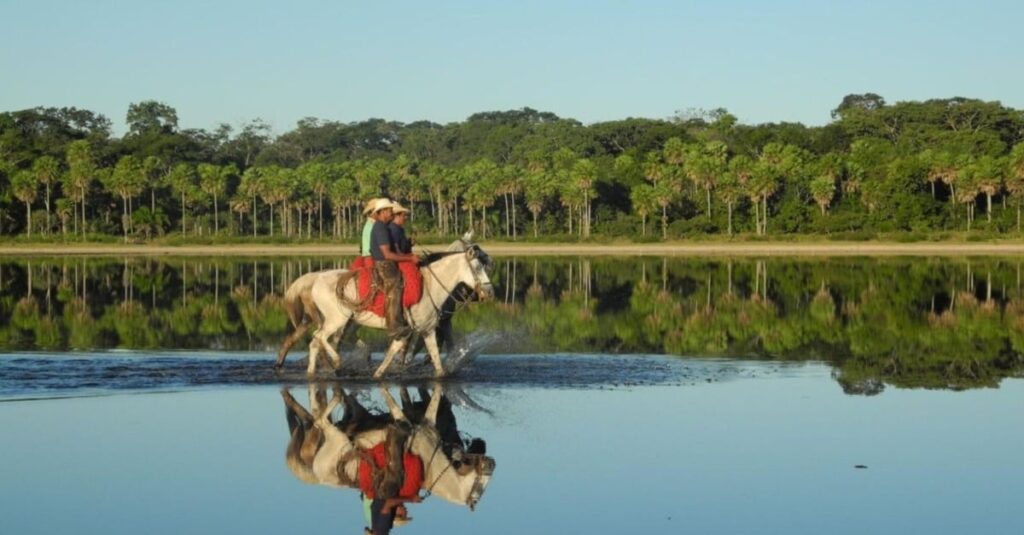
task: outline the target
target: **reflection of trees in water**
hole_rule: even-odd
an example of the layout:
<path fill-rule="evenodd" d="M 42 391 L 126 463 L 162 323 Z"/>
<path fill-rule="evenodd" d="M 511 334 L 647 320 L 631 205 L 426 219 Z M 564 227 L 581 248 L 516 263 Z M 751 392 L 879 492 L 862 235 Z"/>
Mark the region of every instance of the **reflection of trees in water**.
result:
<path fill-rule="evenodd" d="M 1024 304 L 1019 261 L 999 259 L 816 259 L 812 261 L 768 259 L 569 258 L 499 259 L 495 268 L 496 300 L 466 308 L 455 317 L 455 328 L 462 333 L 480 330 L 509 332 L 507 351 L 574 351 L 660 353 L 794 360 L 827 360 L 835 366 L 836 379 L 850 392 L 876 393 L 883 385 L 954 388 L 997 385 L 1000 378 L 1019 373 L 1024 345 Z M 279 300 L 288 283 L 304 272 L 347 265 L 347 259 L 318 258 L 237 260 L 130 258 L 118 259 L 60 258 L 0 262 L 0 317 L 9 318 L 0 328 L 0 347 L 7 349 L 170 348 L 276 349 L 288 324 Z"/>

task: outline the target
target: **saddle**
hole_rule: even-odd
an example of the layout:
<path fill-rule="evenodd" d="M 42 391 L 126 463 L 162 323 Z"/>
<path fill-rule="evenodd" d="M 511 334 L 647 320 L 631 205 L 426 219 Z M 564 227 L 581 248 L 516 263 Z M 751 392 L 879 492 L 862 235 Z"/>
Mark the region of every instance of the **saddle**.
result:
<path fill-rule="evenodd" d="M 384 307 L 385 295 L 382 290 L 383 286 L 374 268 L 374 260 L 370 257 L 357 257 L 349 267 L 349 272 L 341 276 L 338 282 L 337 291 L 340 298 L 344 295 L 344 289 L 352 278 L 356 279 L 357 294 L 359 300 L 356 304 L 358 310 L 371 312 L 377 316 L 384 317 Z M 418 303 L 422 296 L 422 275 L 416 265 L 411 262 L 398 262 L 398 267 L 403 278 L 404 286 L 402 300 L 403 308 L 408 308 Z"/>

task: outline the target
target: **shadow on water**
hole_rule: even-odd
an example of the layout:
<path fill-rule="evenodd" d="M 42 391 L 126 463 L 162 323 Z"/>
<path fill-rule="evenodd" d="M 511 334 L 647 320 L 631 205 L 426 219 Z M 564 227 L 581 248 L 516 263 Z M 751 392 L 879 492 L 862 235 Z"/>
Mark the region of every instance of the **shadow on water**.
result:
<path fill-rule="evenodd" d="M 876 394 L 886 387 L 962 389 L 997 386 L 1004 377 L 1020 376 L 1024 365 L 1024 303 L 1020 259 L 891 258 L 877 259 L 595 259 L 555 258 L 498 259 L 495 266 L 496 300 L 467 306 L 453 318 L 457 337 L 495 336 L 487 354 L 527 356 L 486 358 L 459 373 L 459 381 L 544 382 L 537 377 L 563 365 L 549 360 L 548 354 L 609 355 L 614 365 L 581 363 L 593 357 L 572 356 L 584 384 L 621 384 L 652 379 L 630 377 L 626 362 L 656 368 L 669 360 L 620 358 L 613 355 L 650 354 L 787 362 L 823 361 L 832 366 L 834 379 L 850 394 Z M 280 301 L 287 283 L 305 272 L 347 265 L 348 259 L 178 259 L 135 257 L 3 259 L 0 269 L 0 351 L 72 352 L 67 359 L 34 358 L 18 353 L 2 360 L 5 381 L 38 381 L 49 388 L 140 388 L 299 381 L 297 370 L 280 376 L 262 368 L 264 362 L 243 353 L 275 351 L 289 327 Z M 190 359 L 160 351 L 187 350 L 226 352 L 219 359 Z M 380 334 L 365 330 L 359 335 L 378 351 L 384 344 Z M 111 357 L 104 349 L 133 350 L 130 357 Z M 67 375 L 75 375 L 74 387 L 67 386 Z"/>

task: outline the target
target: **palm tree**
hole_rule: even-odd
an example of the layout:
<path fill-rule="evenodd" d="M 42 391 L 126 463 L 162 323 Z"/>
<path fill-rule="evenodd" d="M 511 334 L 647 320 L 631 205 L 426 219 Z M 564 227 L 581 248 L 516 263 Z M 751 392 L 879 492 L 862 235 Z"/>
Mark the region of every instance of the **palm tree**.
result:
<path fill-rule="evenodd" d="M 46 233 L 49 234 L 51 227 L 51 185 L 55 183 L 60 177 L 60 170 L 58 161 L 54 158 L 50 156 L 43 156 L 34 161 L 32 170 L 36 177 L 37 182 L 44 185 L 45 189 L 46 229 Z"/>
<path fill-rule="evenodd" d="M 974 181 L 980 192 L 986 194 L 986 209 L 987 221 L 991 224 L 992 200 L 992 196 L 1002 189 L 1006 165 L 1003 160 L 990 156 L 983 156 L 976 161 L 974 172 Z"/>
<path fill-rule="evenodd" d="M 38 183 L 33 172 L 26 170 L 22 170 L 15 173 L 11 179 L 11 185 L 12 191 L 15 197 L 26 205 L 26 227 L 27 235 L 31 238 L 32 228 L 32 213 L 31 204 L 36 200 L 38 193 Z"/>
<path fill-rule="evenodd" d="M 645 158 L 643 169 L 644 177 L 653 185 L 652 196 L 661 208 L 662 238 L 667 239 L 667 208 L 676 197 L 674 189 L 670 184 L 674 169 L 663 163 L 660 155 L 656 152 L 649 152 Z"/>
<path fill-rule="evenodd" d="M 697 188 L 705 190 L 706 202 L 706 215 L 710 219 L 712 215 L 711 192 L 719 178 L 727 170 L 728 148 L 722 141 L 712 141 L 702 145 L 689 146 L 686 150 L 685 174 L 694 184 Z"/>
<path fill-rule="evenodd" d="M 481 159 L 466 168 L 467 174 L 472 181 L 467 189 L 465 201 L 469 210 L 471 226 L 473 222 L 473 209 L 481 209 L 481 233 L 483 238 L 487 238 L 487 217 L 486 212 L 488 207 L 493 205 L 495 198 L 494 193 L 499 171 L 498 166 L 488 159 Z"/>
<path fill-rule="evenodd" d="M 535 167 L 527 173 L 529 173 L 526 178 L 524 192 L 527 206 L 533 217 L 533 234 L 535 238 L 538 237 L 538 220 L 539 214 L 550 197 L 553 193 L 553 183 L 551 179 L 551 175 L 542 167 Z"/>
<path fill-rule="evenodd" d="M 124 241 L 128 242 L 128 234 L 131 228 L 131 218 L 130 199 L 141 192 L 144 182 L 144 169 L 138 159 L 131 155 L 125 155 L 118 161 L 112 173 L 107 176 L 104 185 L 108 192 L 119 195 L 123 204 L 122 224 L 124 235 Z"/>
<path fill-rule="evenodd" d="M 573 166 L 571 174 L 573 186 L 577 188 L 582 201 L 581 214 L 581 233 L 585 238 L 590 236 L 591 222 L 591 200 L 596 196 L 593 189 L 597 176 L 598 168 L 591 160 L 583 158 L 577 161 Z"/>
<path fill-rule="evenodd" d="M 666 180 L 662 180 L 652 185 L 652 196 L 656 203 L 661 207 L 662 213 L 662 240 L 667 239 L 667 207 L 676 199 L 677 194 Z"/>
<path fill-rule="evenodd" d="M 759 235 L 763 235 L 767 232 L 768 210 L 768 199 L 776 193 L 781 186 L 783 179 L 799 172 L 803 163 L 803 154 L 797 146 L 774 143 L 766 144 L 752 170 L 751 180 L 747 183 L 748 195 L 755 204 L 761 203 L 761 216 L 759 220 Z"/>
<path fill-rule="evenodd" d="M 342 234 L 343 229 L 347 237 L 350 224 L 347 217 L 347 212 L 345 218 L 342 217 L 343 213 L 353 204 L 353 200 L 356 199 L 356 182 L 350 177 L 342 175 L 339 179 L 334 181 L 330 186 L 328 192 L 329 200 L 332 206 L 335 218 L 334 229 L 334 236 L 336 237 Z"/>
<path fill-rule="evenodd" d="M 819 207 L 823 217 L 827 208 L 834 198 L 835 192 L 835 184 L 834 179 L 826 175 L 820 175 L 812 180 L 810 184 L 810 188 L 812 196 Z"/>
<path fill-rule="evenodd" d="M 187 213 L 186 204 L 187 199 L 191 197 L 196 188 L 195 183 L 195 174 L 194 169 L 191 165 L 184 163 L 178 163 L 165 178 L 166 183 L 169 185 L 173 193 L 180 198 L 181 204 L 181 222 L 182 236 L 186 236 L 186 217 Z"/>
<path fill-rule="evenodd" d="M 229 209 L 238 215 L 238 232 L 235 234 L 240 234 L 243 223 L 243 215 L 249 213 L 250 204 L 246 197 L 236 195 L 229 200 Z"/>
<path fill-rule="evenodd" d="M 245 170 L 238 188 L 238 192 L 251 199 L 252 203 L 251 217 L 252 225 L 252 232 L 254 237 L 257 237 L 258 224 L 257 199 L 260 193 L 262 187 L 263 173 L 263 168 L 257 167 L 250 167 Z"/>
<path fill-rule="evenodd" d="M 68 198 L 59 198 L 55 204 L 55 211 L 57 216 L 61 222 L 62 235 L 66 236 L 68 227 L 68 219 L 72 217 L 73 214 L 77 212 L 74 201 Z"/>
<path fill-rule="evenodd" d="M 978 175 L 976 163 L 972 163 L 960 166 L 958 170 L 956 180 L 959 186 L 956 192 L 956 201 L 966 205 L 967 211 L 967 230 L 970 231 L 974 216 L 975 203 L 977 196 L 980 192 L 980 188 L 977 179 Z"/>
<path fill-rule="evenodd" d="M 312 192 L 316 197 L 316 211 L 318 214 L 318 229 L 319 237 L 323 238 L 323 199 L 332 181 L 334 169 L 330 165 L 321 163 L 307 163 L 299 167 L 298 172 L 301 176 L 305 177 L 309 185 Z"/>
<path fill-rule="evenodd" d="M 444 184 L 444 188 L 447 193 L 447 197 L 445 197 L 445 209 L 451 214 L 448 218 L 452 223 L 452 228 L 460 230 L 459 214 L 460 198 L 466 193 L 468 185 L 472 178 L 467 171 L 467 167 L 461 168 L 450 168 L 444 171 L 442 180 Z"/>
<path fill-rule="evenodd" d="M 238 171 L 236 167 L 232 164 L 223 167 L 211 164 L 199 164 L 197 169 L 199 176 L 199 186 L 201 190 L 212 198 L 214 213 L 215 234 L 219 234 L 219 216 L 218 197 L 224 194 L 228 180 L 233 176 L 237 175 Z"/>
<path fill-rule="evenodd" d="M 282 233 L 286 235 L 288 230 L 285 219 L 288 208 L 288 202 L 293 187 L 294 177 L 294 170 L 275 166 L 265 167 L 261 175 L 261 185 L 259 193 L 264 202 L 268 204 L 271 210 L 270 219 L 270 236 L 274 236 L 274 204 L 281 203 L 281 220 Z"/>
<path fill-rule="evenodd" d="M 716 190 L 718 194 L 726 204 L 728 216 L 728 234 L 733 235 L 733 227 L 732 223 L 734 206 L 743 195 L 745 186 L 751 179 L 754 163 L 747 155 L 739 155 L 730 160 L 727 172 L 722 175 Z"/>
<path fill-rule="evenodd" d="M 829 153 L 824 155 L 815 162 L 813 170 L 817 176 L 810 182 L 810 190 L 813 198 L 820 208 L 822 216 L 824 216 L 828 207 L 834 198 L 836 191 L 836 181 L 840 175 L 843 167 L 843 163 L 838 154 L 833 153 Z"/>
<path fill-rule="evenodd" d="M 66 156 L 69 169 L 65 184 L 70 187 L 64 189 L 65 196 L 72 197 L 81 203 L 81 212 L 82 230 L 83 236 L 87 231 L 86 206 L 88 189 L 92 182 L 96 179 L 98 170 L 92 154 L 91 146 L 87 140 L 77 140 L 68 145 Z"/>
<path fill-rule="evenodd" d="M 644 183 L 633 187 L 630 191 L 630 199 L 634 211 L 641 216 L 642 230 L 642 236 L 646 236 L 646 221 L 651 212 L 652 208 L 655 204 L 654 195 L 654 188 L 649 184 Z"/>
<path fill-rule="evenodd" d="M 1006 187 L 1010 195 L 1016 200 L 1017 216 L 1017 232 L 1021 232 L 1021 202 L 1024 195 L 1024 142 L 1016 144 L 1012 149 L 1007 164 L 1006 183 Z"/>
<path fill-rule="evenodd" d="M 167 166 L 162 158 L 154 156 L 149 156 L 144 159 L 142 163 L 145 179 L 149 187 L 151 204 L 150 205 L 150 210 L 154 215 L 156 214 L 155 195 L 157 188 L 163 185 L 162 175 L 167 171 Z"/>
<path fill-rule="evenodd" d="M 935 184 L 940 181 L 944 183 L 952 186 L 953 181 L 951 175 L 955 174 L 955 159 L 952 154 L 946 151 L 939 151 L 931 149 L 927 149 L 920 154 L 920 159 L 926 169 L 925 179 L 930 185 L 932 197 L 935 198 L 936 194 Z"/>

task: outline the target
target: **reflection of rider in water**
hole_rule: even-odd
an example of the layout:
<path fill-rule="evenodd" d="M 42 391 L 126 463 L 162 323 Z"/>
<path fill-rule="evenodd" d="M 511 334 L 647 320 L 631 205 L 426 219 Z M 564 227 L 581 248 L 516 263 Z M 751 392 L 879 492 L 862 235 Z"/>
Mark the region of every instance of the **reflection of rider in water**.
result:
<path fill-rule="evenodd" d="M 369 516 L 370 532 L 374 534 L 387 534 L 395 524 L 401 524 L 410 520 L 404 502 L 420 503 L 421 499 L 418 493 L 423 481 L 423 461 L 416 455 L 408 451 L 409 442 L 412 432 L 412 426 L 408 420 L 402 418 L 387 422 L 385 440 L 366 451 L 362 449 L 359 453 L 362 458 L 359 467 L 359 486 L 363 493 L 364 503 L 369 500 Z M 386 397 L 390 398 L 390 394 L 385 393 Z"/>
<path fill-rule="evenodd" d="M 420 458 L 405 450 L 412 429 L 407 421 L 397 421 L 388 425 L 386 440 L 367 451 L 359 452 L 363 459 L 359 467 L 359 482 L 365 501 L 369 500 L 369 516 L 370 532 L 376 535 L 390 533 L 391 529 L 396 523 L 400 525 L 410 519 L 403 503 L 410 502 L 419 503 L 421 499 L 418 492 L 423 480 L 423 466 Z"/>

